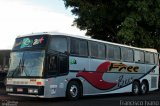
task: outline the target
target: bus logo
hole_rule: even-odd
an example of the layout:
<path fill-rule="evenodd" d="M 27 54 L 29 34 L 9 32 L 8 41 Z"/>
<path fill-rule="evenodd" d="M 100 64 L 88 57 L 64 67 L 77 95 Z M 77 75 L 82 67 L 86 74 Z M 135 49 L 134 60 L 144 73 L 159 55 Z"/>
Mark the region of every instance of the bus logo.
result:
<path fill-rule="evenodd" d="M 103 80 L 103 78 L 102 78 L 104 73 L 107 72 L 115 71 L 118 72 L 122 72 L 123 70 L 129 72 L 138 72 L 139 67 L 137 66 L 128 66 L 124 64 L 120 63 L 113 63 L 109 62 L 105 62 L 101 64 L 100 64 L 95 72 L 79 72 L 77 75 L 77 77 L 81 77 L 88 81 L 91 85 L 99 89 L 103 90 L 107 90 L 112 88 L 116 86 L 117 84 L 117 82 L 108 82 Z"/>
<path fill-rule="evenodd" d="M 137 66 L 127 66 L 126 64 L 118 63 L 111 63 L 109 70 L 110 71 L 116 70 L 116 71 L 120 72 L 124 71 L 131 72 L 138 72 L 139 67 Z"/>
<path fill-rule="evenodd" d="M 21 45 L 21 48 L 29 47 L 33 47 L 32 46 L 33 41 L 28 38 L 24 38 Z"/>

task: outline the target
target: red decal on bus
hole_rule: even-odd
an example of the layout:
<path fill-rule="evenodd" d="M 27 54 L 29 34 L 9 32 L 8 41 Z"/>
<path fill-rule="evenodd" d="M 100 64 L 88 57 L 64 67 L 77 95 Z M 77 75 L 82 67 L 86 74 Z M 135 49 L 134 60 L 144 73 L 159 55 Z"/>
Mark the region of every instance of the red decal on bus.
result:
<path fill-rule="evenodd" d="M 105 62 L 100 65 L 99 66 L 95 72 L 80 72 L 75 76 L 80 77 L 82 77 L 86 80 L 92 85 L 97 88 L 103 90 L 107 90 L 112 88 L 116 85 L 118 84 L 115 82 L 110 82 L 104 81 L 102 77 L 103 77 L 103 75 L 107 70 L 108 72 L 109 67 L 111 63 L 109 62 Z"/>

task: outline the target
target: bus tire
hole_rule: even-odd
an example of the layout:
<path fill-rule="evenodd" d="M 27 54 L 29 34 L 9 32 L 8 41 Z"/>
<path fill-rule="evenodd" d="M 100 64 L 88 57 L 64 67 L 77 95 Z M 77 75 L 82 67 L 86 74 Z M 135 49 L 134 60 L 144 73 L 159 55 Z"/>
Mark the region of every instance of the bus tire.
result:
<path fill-rule="evenodd" d="M 138 81 L 134 81 L 132 85 L 132 91 L 133 95 L 137 95 L 140 94 L 140 83 Z"/>
<path fill-rule="evenodd" d="M 67 87 L 66 94 L 67 99 L 70 100 L 78 100 L 76 99 L 80 98 L 81 94 L 81 91 L 79 83 L 76 81 L 73 81 L 69 82 L 69 83 Z"/>
<path fill-rule="evenodd" d="M 148 87 L 149 89 L 148 84 L 146 81 L 142 81 L 141 85 L 140 89 L 141 87 L 141 94 L 146 94 L 148 91 Z"/>

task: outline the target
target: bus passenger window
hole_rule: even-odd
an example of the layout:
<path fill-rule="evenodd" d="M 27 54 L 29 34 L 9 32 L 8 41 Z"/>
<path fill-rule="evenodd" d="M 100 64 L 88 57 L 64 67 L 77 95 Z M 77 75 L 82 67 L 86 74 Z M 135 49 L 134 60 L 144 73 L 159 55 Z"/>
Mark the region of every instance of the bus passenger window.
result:
<path fill-rule="evenodd" d="M 59 56 L 59 73 L 62 74 L 67 74 L 69 70 L 68 67 L 69 67 L 68 64 L 68 60 L 67 56 Z"/>
<path fill-rule="evenodd" d="M 146 52 L 145 55 L 145 63 L 150 64 L 154 64 L 154 58 L 153 53 Z"/>
<path fill-rule="evenodd" d="M 146 52 L 145 55 L 145 62 L 149 64 L 154 64 L 154 58 L 153 53 Z"/>
<path fill-rule="evenodd" d="M 134 58 L 133 59 L 134 54 L 132 49 L 126 48 L 122 48 L 122 52 L 123 60 L 127 62 L 133 62 Z"/>
<path fill-rule="evenodd" d="M 110 59 L 114 59 L 114 50 L 113 46 L 108 46 L 108 58 Z"/>
<path fill-rule="evenodd" d="M 73 55 L 79 55 L 79 44 L 78 40 L 74 39 L 71 39 L 70 44 L 70 53 Z"/>
<path fill-rule="evenodd" d="M 91 42 L 90 45 L 90 51 L 91 49 L 90 53 L 91 57 L 96 58 L 98 57 L 98 44 L 97 44 L 93 42 Z"/>
<path fill-rule="evenodd" d="M 120 60 L 121 58 L 121 52 L 120 47 L 116 46 L 114 48 L 114 56 L 115 60 Z"/>
<path fill-rule="evenodd" d="M 156 63 L 154 61 L 154 54 L 152 53 L 150 53 L 150 63 L 152 64 Z"/>
<path fill-rule="evenodd" d="M 65 53 L 67 50 L 67 39 L 64 37 L 53 37 L 50 42 L 49 47 L 50 50 L 53 50 L 58 52 Z"/>
<path fill-rule="evenodd" d="M 145 63 L 149 64 L 150 62 L 150 57 L 149 53 L 146 52 L 145 55 Z"/>
<path fill-rule="evenodd" d="M 98 57 L 101 58 L 105 58 L 105 53 L 106 55 L 105 50 L 105 45 L 101 44 L 99 44 L 98 47 Z"/>
<path fill-rule="evenodd" d="M 116 46 L 108 45 L 108 53 L 107 51 L 108 54 L 108 58 L 114 60 L 120 60 L 121 58 L 121 56 L 120 47 Z"/>
<path fill-rule="evenodd" d="M 87 41 L 80 41 L 79 52 L 80 52 L 79 55 L 82 56 L 88 56 L 88 52 Z"/>
<path fill-rule="evenodd" d="M 57 62 L 57 56 L 50 56 L 49 58 L 48 71 L 49 71 L 48 74 L 50 75 L 54 75 L 58 72 L 58 68 L 57 65 L 58 67 Z"/>
<path fill-rule="evenodd" d="M 71 39 L 70 42 L 70 52 L 72 55 L 83 56 L 88 56 L 88 48 L 87 41 L 78 39 Z"/>
<path fill-rule="evenodd" d="M 135 50 L 134 54 L 136 54 L 134 56 L 135 62 L 140 63 L 144 63 L 144 52 L 136 50 Z"/>
<path fill-rule="evenodd" d="M 155 54 L 155 64 L 159 65 L 158 64 L 158 54 Z"/>

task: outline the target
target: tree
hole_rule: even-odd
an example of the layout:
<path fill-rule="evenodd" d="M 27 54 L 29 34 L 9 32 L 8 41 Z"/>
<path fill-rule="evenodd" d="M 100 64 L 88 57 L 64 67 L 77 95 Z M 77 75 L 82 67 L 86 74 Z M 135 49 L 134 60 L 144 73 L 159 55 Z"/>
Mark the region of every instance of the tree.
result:
<path fill-rule="evenodd" d="M 63 0 L 67 8 L 70 7 L 72 8 L 71 13 L 72 11 L 73 15 L 77 16 L 72 24 L 75 25 L 80 29 L 83 30 L 87 30 L 86 35 L 91 36 L 92 38 L 104 40 L 109 41 L 141 47 L 154 48 L 158 49 L 160 52 L 160 0 Z"/>

